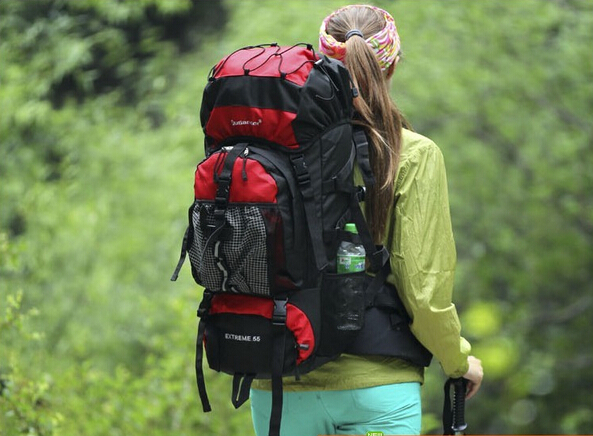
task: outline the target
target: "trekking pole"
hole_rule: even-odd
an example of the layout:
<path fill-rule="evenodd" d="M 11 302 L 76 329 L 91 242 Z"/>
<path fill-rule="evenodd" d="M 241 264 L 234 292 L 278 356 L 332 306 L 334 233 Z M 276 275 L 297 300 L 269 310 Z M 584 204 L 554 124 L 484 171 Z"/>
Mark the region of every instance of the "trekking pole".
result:
<path fill-rule="evenodd" d="M 453 417 L 452 429 L 455 435 L 463 435 L 467 427 L 467 423 L 465 421 L 465 401 L 467 381 L 463 378 L 459 378 L 454 380 Z"/>
<path fill-rule="evenodd" d="M 457 378 L 455 379 L 449 378 L 445 384 L 445 400 L 443 414 L 443 425 L 444 435 L 463 435 L 467 428 L 467 424 L 465 421 L 465 400 L 467 381 L 463 378 Z M 454 390 L 453 404 L 451 408 L 450 391 L 450 387 L 452 383 Z"/>

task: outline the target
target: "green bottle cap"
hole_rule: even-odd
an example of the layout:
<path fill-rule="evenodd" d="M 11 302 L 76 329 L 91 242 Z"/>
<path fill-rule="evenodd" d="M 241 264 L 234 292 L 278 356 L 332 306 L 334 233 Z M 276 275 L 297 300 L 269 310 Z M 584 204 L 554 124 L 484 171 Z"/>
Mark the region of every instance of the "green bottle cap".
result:
<path fill-rule="evenodd" d="M 355 234 L 358 234 L 358 232 L 355 224 L 353 223 L 346 223 L 345 226 L 345 231 Z"/>

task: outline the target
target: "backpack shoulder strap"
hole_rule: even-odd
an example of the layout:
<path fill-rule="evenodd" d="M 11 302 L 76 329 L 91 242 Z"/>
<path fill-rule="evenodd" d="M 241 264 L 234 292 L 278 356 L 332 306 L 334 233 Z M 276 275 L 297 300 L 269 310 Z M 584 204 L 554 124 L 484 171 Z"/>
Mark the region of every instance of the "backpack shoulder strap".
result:
<path fill-rule="evenodd" d="M 370 163 L 369 154 L 369 141 L 366 133 L 362 126 L 353 126 L 353 140 L 356 150 L 356 157 L 358 165 L 362 175 L 365 186 L 369 187 L 375 185 L 375 180 Z"/>
<path fill-rule="evenodd" d="M 307 164 L 303 155 L 291 155 L 290 160 L 296 176 L 298 185 L 301 190 L 307 223 L 310 231 L 311 239 L 317 268 L 320 272 L 328 266 L 328 260 L 325 251 L 321 226 L 321 212 L 317 211 L 315 199 L 315 194 Z"/>

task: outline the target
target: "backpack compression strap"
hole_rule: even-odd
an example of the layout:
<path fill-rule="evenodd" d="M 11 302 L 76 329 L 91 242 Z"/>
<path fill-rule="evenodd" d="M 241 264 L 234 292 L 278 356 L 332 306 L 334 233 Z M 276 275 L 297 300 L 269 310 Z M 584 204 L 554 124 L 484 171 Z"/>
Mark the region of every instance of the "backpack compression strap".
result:
<path fill-rule="evenodd" d="M 247 143 L 241 143 L 235 145 L 228 151 L 223 163 L 220 173 L 215 172 L 214 179 L 218 185 L 215 197 L 214 218 L 214 224 L 204 247 L 204 251 L 213 243 L 213 255 L 217 267 L 221 273 L 223 280 L 221 286 L 223 291 L 231 291 L 228 284 L 229 272 L 229 267 L 223 253 L 220 249 L 220 237 L 228 226 L 227 220 L 225 214 L 228 206 L 233 168 L 236 160 L 247 149 Z"/>
<path fill-rule="evenodd" d="M 274 297 L 274 306 L 272 320 L 273 335 L 272 352 L 271 372 L 272 394 L 272 405 L 269 429 L 269 436 L 279 436 L 283 403 L 283 394 L 282 375 L 283 371 L 286 334 L 285 334 L 287 310 L 286 305 L 288 301 L 286 297 Z"/>
<path fill-rule="evenodd" d="M 321 217 L 317 210 L 315 200 L 315 193 L 312 185 L 309 171 L 303 155 L 297 155 L 290 158 L 297 180 L 297 182 L 302 194 L 307 224 L 310 230 L 311 239 L 317 268 L 320 272 L 328 266 L 328 260 L 325 251 L 322 232 L 319 225 Z"/>
<path fill-rule="evenodd" d="M 220 255 L 216 243 L 219 236 L 225 228 L 226 223 L 225 212 L 228 204 L 233 167 L 236 160 L 247 148 L 248 143 L 239 143 L 232 147 L 224 160 L 220 173 L 214 173 L 215 181 L 218 185 L 215 198 L 215 225 L 213 229 L 210 229 L 210 235 L 205 245 L 206 249 L 211 243 L 215 243 L 214 255 L 218 267 L 224 275 L 228 270 L 224 257 Z M 182 244 L 180 256 L 176 267 L 171 277 L 170 281 L 176 281 L 187 256 L 188 249 L 193 242 L 193 227 L 192 214 L 195 203 L 189 207 L 188 218 L 189 224 L 185 232 Z M 224 290 L 228 291 L 226 280 L 223 282 Z"/>
<path fill-rule="evenodd" d="M 249 393 L 252 382 L 255 378 L 255 374 L 246 374 L 236 373 L 233 377 L 232 397 L 231 399 L 233 406 L 237 409 L 246 402 L 249 398 Z"/>
<path fill-rule="evenodd" d="M 375 179 L 370 165 L 369 152 L 369 145 L 367 135 L 361 126 L 353 126 L 353 140 L 356 150 L 356 159 L 364 181 L 365 186 L 369 187 L 375 185 Z"/>
<path fill-rule="evenodd" d="M 205 290 L 197 314 L 200 320 L 198 326 L 198 330 L 196 342 L 195 368 L 197 385 L 204 412 L 210 412 L 211 408 L 206 390 L 203 370 L 202 366 L 203 356 L 203 342 L 205 331 L 205 319 L 208 315 L 213 295 L 210 291 Z"/>
<path fill-rule="evenodd" d="M 176 281 L 187 256 L 188 246 L 190 239 L 194 237 L 189 234 L 193 233 L 190 225 L 189 224 L 185 231 L 182 243 L 181 251 L 179 259 L 176 267 L 171 277 L 170 281 Z M 193 203 L 190 209 L 190 221 L 191 219 L 191 211 L 193 208 Z"/>

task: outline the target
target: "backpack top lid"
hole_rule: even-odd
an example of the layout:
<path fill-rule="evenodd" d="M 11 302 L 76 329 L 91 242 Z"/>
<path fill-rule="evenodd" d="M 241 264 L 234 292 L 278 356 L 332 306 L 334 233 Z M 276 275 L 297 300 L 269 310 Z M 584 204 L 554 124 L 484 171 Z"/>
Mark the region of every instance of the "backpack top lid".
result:
<path fill-rule="evenodd" d="M 289 47 L 282 47 L 275 44 L 245 47 L 234 52 L 222 59 L 211 71 L 209 81 L 225 77 L 237 76 L 270 77 L 283 78 L 301 87 L 306 81 L 310 71 L 313 67 L 313 63 L 319 59 L 311 45 L 297 45 Z"/>
<path fill-rule="evenodd" d="M 205 136 L 205 150 L 207 155 L 225 146 L 243 142 L 256 142 L 293 151 L 304 149 L 326 129 L 341 123 L 349 123 L 352 117 L 353 86 L 348 72 L 340 61 L 317 55 L 311 45 L 303 44 L 288 47 L 271 45 L 245 47 L 234 52 L 219 61 L 211 71 L 203 95 L 200 117 Z"/>

